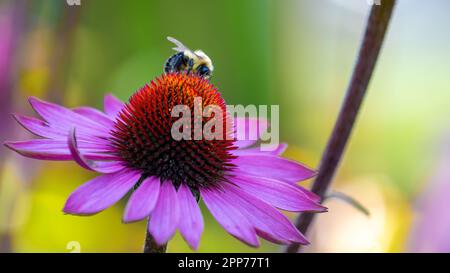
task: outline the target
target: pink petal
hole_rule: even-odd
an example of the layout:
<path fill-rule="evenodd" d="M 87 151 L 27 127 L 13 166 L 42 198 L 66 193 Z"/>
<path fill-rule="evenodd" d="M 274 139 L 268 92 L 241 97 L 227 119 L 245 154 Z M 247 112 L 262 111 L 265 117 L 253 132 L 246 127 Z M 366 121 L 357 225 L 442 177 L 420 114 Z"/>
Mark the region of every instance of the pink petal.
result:
<path fill-rule="evenodd" d="M 139 179 L 141 173 L 134 171 L 125 170 L 117 173 L 101 175 L 85 183 L 72 193 L 68 199 L 63 210 L 66 213 L 78 215 L 89 215 L 97 213 L 111 206 L 123 197 L 136 183 Z"/>
<path fill-rule="evenodd" d="M 321 197 L 312 192 L 308 190 L 301 186 L 294 184 L 293 184 L 296 188 L 303 192 L 309 199 L 317 203 L 321 201 Z"/>
<path fill-rule="evenodd" d="M 13 115 L 17 122 L 25 128 L 25 129 L 38 136 L 58 140 L 66 140 L 70 129 L 57 127 L 56 128 L 51 126 L 46 122 L 39 119 L 33 117 L 29 117 L 17 114 Z M 81 140 L 86 141 L 102 143 L 106 143 L 105 139 L 95 135 L 95 134 L 92 130 L 83 128 L 78 128 L 77 133 L 77 138 Z"/>
<path fill-rule="evenodd" d="M 247 218 L 233 200 L 226 198 L 226 193 L 225 193 L 219 189 L 202 189 L 201 194 L 206 206 L 217 221 L 226 231 L 238 239 L 247 244 L 254 247 L 259 247 L 259 242 L 256 236 L 255 230 Z"/>
<path fill-rule="evenodd" d="M 280 240 L 280 238 L 276 237 L 275 238 L 272 234 L 266 233 L 260 230 L 258 230 L 256 231 L 257 235 L 266 240 L 275 244 L 290 244 L 290 242 L 284 240 Z"/>
<path fill-rule="evenodd" d="M 247 193 L 235 186 L 230 184 L 225 184 L 224 186 L 226 198 L 235 203 L 236 207 L 243 213 L 254 227 L 262 234 L 266 234 L 266 239 L 272 239 L 277 242 L 287 244 L 292 243 L 309 244 L 306 239 L 296 228 L 285 215 L 281 214 L 278 210 L 274 208 L 270 205 Z"/>
<path fill-rule="evenodd" d="M 155 241 L 158 245 L 162 245 L 166 243 L 174 234 L 177 228 L 179 221 L 180 215 L 180 211 L 177 193 L 173 185 L 170 181 L 164 181 L 161 186 L 158 200 L 156 206 L 153 211 L 150 219 L 148 228 L 149 232 L 154 236 Z"/>
<path fill-rule="evenodd" d="M 182 216 L 179 220 L 179 228 L 180 232 L 189 245 L 194 249 L 197 249 L 201 236 L 204 227 L 203 218 L 199 207 L 196 200 L 188 186 L 181 185 L 178 190 L 178 197 L 180 208 L 180 215 Z"/>
<path fill-rule="evenodd" d="M 284 152 L 287 148 L 287 144 L 286 143 L 282 143 L 280 144 L 274 145 L 273 149 L 270 149 L 270 151 L 262 151 L 260 146 L 256 147 L 248 148 L 234 150 L 231 152 L 235 155 L 269 155 L 278 156 L 284 153 Z"/>
<path fill-rule="evenodd" d="M 124 103 L 117 98 L 111 94 L 109 94 L 104 97 L 104 112 L 113 119 L 115 119 L 117 115 L 125 105 Z"/>
<path fill-rule="evenodd" d="M 263 155 L 242 155 L 237 158 L 233 159 L 232 163 L 236 164 L 238 167 L 237 171 L 248 174 L 261 177 L 265 177 L 294 183 L 299 181 L 308 179 L 314 176 L 315 172 L 302 164 L 283 158 L 275 156 Z"/>
<path fill-rule="evenodd" d="M 160 182 L 159 178 L 153 177 L 149 177 L 145 179 L 133 193 L 130 198 L 128 202 L 124 212 L 123 221 L 127 223 L 141 220 L 149 216 L 155 207 L 157 202 L 160 190 Z"/>
<path fill-rule="evenodd" d="M 65 138 L 65 134 L 59 130 L 55 129 L 51 127 L 45 122 L 39 119 L 31 117 L 24 116 L 22 115 L 16 114 L 14 115 L 13 115 L 17 122 L 21 125 L 27 130 L 36 135 L 42 137 L 56 139 L 63 139 Z"/>
<path fill-rule="evenodd" d="M 293 185 L 294 186 L 299 190 L 303 192 L 308 198 L 317 203 L 321 201 L 321 198 L 317 195 L 301 186 L 294 184 L 299 181 L 296 181 L 292 179 L 288 181 L 283 180 L 282 182 L 286 182 Z M 267 155 L 273 152 L 260 152 L 258 146 L 257 148 L 253 148 L 238 150 L 234 150 L 233 153 L 235 155 L 255 155 L 259 154 L 260 155 L 262 154 Z M 285 149 L 286 146 L 284 144 L 280 144 L 278 149 L 277 150 L 277 151 L 281 151 Z M 248 174 L 239 170 L 236 170 L 237 175 L 241 174 L 248 175 Z"/>
<path fill-rule="evenodd" d="M 94 108 L 88 107 L 80 107 L 73 109 L 74 112 L 79 114 L 106 127 L 112 127 L 114 124 L 114 122 L 109 116 L 102 112 Z"/>
<path fill-rule="evenodd" d="M 34 140 L 20 141 L 8 141 L 4 143 L 4 145 L 22 155 L 31 158 L 45 160 L 73 160 L 73 159 L 66 140 L 38 139 L 32 139 Z M 85 158 L 92 160 L 118 160 L 117 156 L 104 153 L 101 149 L 105 149 L 98 144 L 80 141 L 78 144 Z"/>
<path fill-rule="evenodd" d="M 54 128 L 60 128 L 71 129 L 72 127 L 76 127 L 88 129 L 92 130 L 93 132 L 98 131 L 96 132 L 108 130 L 108 128 L 103 128 L 93 121 L 69 109 L 59 105 L 48 102 L 33 97 L 29 97 L 29 101 L 34 110 L 46 121 Z"/>
<path fill-rule="evenodd" d="M 311 199 L 295 186 L 288 183 L 267 178 L 244 175 L 239 175 L 230 180 L 246 192 L 278 208 L 289 211 L 299 212 L 306 211 L 325 211 L 326 208 L 311 200 Z"/>
<path fill-rule="evenodd" d="M 237 140 L 235 144 L 238 148 L 242 148 L 250 146 L 256 143 L 260 138 L 263 133 L 267 131 L 269 124 L 266 119 L 259 118 L 247 118 L 239 117 L 234 119 L 234 129 L 235 133 L 234 135 Z"/>

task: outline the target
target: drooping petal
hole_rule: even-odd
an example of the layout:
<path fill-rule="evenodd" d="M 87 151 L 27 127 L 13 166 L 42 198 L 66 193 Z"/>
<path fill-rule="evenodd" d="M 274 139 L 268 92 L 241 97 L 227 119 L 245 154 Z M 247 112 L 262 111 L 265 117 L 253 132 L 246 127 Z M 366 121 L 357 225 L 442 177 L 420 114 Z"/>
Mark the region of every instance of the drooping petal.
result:
<path fill-rule="evenodd" d="M 91 215 L 99 212 L 111 206 L 123 197 L 136 183 L 139 179 L 141 173 L 134 171 L 128 170 L 124 170 L 117 173 L 101 175 L 83 184 L 71 194 L 67 201 L 63 210 L 66 213 L 78 215 Z"/>
<path fill-rule="evenodd" d="M 254 247 L 259 247 L 259 242 L 253 227 L 246 216 L 239 208 L 233 200 L 226 198 L 226 194 L 220 189 L 201 189 L 201 195 L 208 209 L 220 225 L 229 233 L 238 239 L 247 244 Z"/>
<path fill-rule="evenodd" d="M 282 143 L 280 144 L 274 145 L 268 150 L 262 150 L 260 146 L 256 147 L 248 148 L 234 150 L 231 152 L 235 155 L 269 155 L 278 156 L 284 153 L 284 152 L 287 148 L 287 144 L 286 143 Z"/>
<path fill-rule="evenodd" d="M 93 171 L 106 174 L 109 173 L 115 173 L 120 171 L 125 168 L 121 161 L 97 161 L 89 160 L 83 156 L 84 159 L 94 163 L 93 167 L 95 167 L 95 169 L 92 169 Z"/>
<path fill-rule="evenodd" d="M 88 107 L 80 107 L 73 109 L 74 112 L 79 114 L 106 127 L 112 127 L 114 124 L 114 122 L 109 116 L 102 112 L 94 108 Z"/>
<path fill-rule="evenodd" d="M 318 211 L 322 212 L 326 210 L 326 208 L 313 201 L 295 186 L 288 183 L 272 179 L 247 175 L 239 175 L 230 179 L 233 182 L 243 190 L 252 195 L 280 209 L 297 212 L 308 211 Z"/>
<path fill-rule="evenodd" d="M 262 177 L 266 177 L 290 182 L 294 183 L 299 181 L 308 179 L 314 176 L 316 172 L 301 164 L 281 157 L 264 155 L 241 155 L 231 162 L 238 166 L 237 172 L 240 172 Z"/>
<path fill-rule="evenodd" d="M 113 119 L 115 119 L 117 115 L 121 110 L 124 106 L 125 104 L 113 95 L 111 94 L 109 94 L 104 97 L 104 112 Z"/>
<path fill-rule="evenodd" d="M 76 134 L 76 130 L 77 129 L 73 128 L 70 133 L 68 137 L 68 146 L 72 156 L 75 161 L 82 167 L 91 171 L 102 173 L 114 173 L 119 171 L 124 168 L 120 162 L 96 162 L 88 159 L 84 157 L 79 149 L 77 143 Z"/>
<path fill-rule="evenodd" d="M 169 181 L 164 181 L 161 186 L 159 195 L 157 203 L 150 217 L 148 229 L 154 238 L 156 243 L 159 245 L 162 245 L 168 241 L 174 234 L 178 226 L 180 215 L 180 211 L 177 193 L 173 184 Z"/>
<path fill-rule="evenodd" d="M 306 239 L 295 227 L 286 216 L 270 205 L 262 201 L 256 197 L 231 184 L 226 184 L 223 186 L 226 192 L 225 196 L 236 205 L 254 227 L 257 230 L 264 234 L 269 235 L 265 237 L 272 239 L 277 242 L 287 244 L 292 243 L 309 244 Z"/>
<path fill-rule="evenodd" d="M 145 179 L 133 193 L 130 198 L 125 209 L 123 217 L 123 222 L 127 223 L 141 220 L 149 216 L 155 207 L 158 200 L 160 189 L 160 179 L 152 176 Z"/>
<path fill-rule="evenodd" d="M 238 148 L 242 148 L 250 146 L 256 143 L 260 138 L 263 133 L 268 129 L 269 125 L 267 119 L 259 118 L 247 118 L 239 117 L 234 119 L 234 129 L 235 133 L 234 135 L 237 140 L 235 144 Z"/>
<path fill-rule="evenodd" d="M 199 207 L 191 191 L 188 186 L 182 184 L 178 190 L 178 198 L 180 207 L 180 211 L 179 228 L 180 232 L 186 241 L 193 249 L 197 249 L 201 236 L 204 227 L 203 218 Z"/>

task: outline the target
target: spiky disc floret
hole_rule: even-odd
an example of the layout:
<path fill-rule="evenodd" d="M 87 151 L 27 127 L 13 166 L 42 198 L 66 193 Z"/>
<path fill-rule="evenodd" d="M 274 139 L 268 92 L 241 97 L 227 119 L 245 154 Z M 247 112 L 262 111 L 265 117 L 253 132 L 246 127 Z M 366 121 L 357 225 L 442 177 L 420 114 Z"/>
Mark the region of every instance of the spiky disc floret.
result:
<path fill-rule="evenodd" d="M 233 141 L 230 137 L 231 131 L 227 130 L 229 126 L 225 126 L 228 119 L 225 102 L 215 87 L 207 80 L 192 74 L 176 73 L 163 75 L 137 91 L 130 99 L 126 106 L 119 115 L 112 133 L 112 141 L 113 149 L 123 160 L 128 167 L 142 171 L 143 177 L 152 176 L 158 176 L 162 181 L 169 180 L 177 187 L 182 183 L 187 184 L 193 190 L 203 187 L 213 186 L 225 180 L 225 175 L 234 167 L 230 162 L 233 157 L 230 152 L 234 148 Z M 202 117 L 202 127 L 194 126 L 194 100 L 197 96 L 201 98 L 203 110 L 207 105 L 215 105 L 221 108 L 223 114 L 221 118 L 223 122 L 222 139 L 208 140 L 204 138 L 200 140 L 194 140 L 195 130 L 203 130 L 204 125 L 213 117 Z M 171 116 L 172 108 L 177 105 L 187 105 L 191 111 L 191 132 L 192 140 L 175 140 L 171 134 L 172 125 L 180 118 Z"/>

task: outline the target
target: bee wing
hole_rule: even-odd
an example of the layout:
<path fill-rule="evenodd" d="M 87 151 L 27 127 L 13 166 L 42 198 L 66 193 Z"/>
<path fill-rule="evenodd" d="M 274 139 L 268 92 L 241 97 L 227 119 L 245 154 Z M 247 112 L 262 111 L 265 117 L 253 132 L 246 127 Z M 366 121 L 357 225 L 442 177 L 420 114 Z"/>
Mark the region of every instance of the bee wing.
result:
<path fill-rule="evenodd" d="M 195 55 L 196 55 L 195 53 L 179 41 L 176 39 L 172 37 L 168 36 L 167 39 L 168 40 L 176 45 L 177 46 L 172 49 L 178 52 L 183 52 L 188 51 Z"/>

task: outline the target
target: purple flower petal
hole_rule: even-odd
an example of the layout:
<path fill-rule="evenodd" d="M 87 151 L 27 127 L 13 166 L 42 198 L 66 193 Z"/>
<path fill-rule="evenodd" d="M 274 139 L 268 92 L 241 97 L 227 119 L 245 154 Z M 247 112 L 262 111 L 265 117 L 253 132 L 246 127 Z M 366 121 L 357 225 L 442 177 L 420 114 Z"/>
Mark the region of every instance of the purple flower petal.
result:
<path fill-rule="evenodd" d="M 36 118 L 24 116 L 23 115 L 15 114 L 13 116 L 19 124 L 23 126 L 25 129 L 34 134 L 41 137 L 56 139 L 65 139 L 66 137 L 64 133 L 59 130 L 53 128 L 48 126 L 46 122 Z"/>
<path fill-rule="evenodd" d="M 275 156 L 257 155 L 242 155 L 231 161 L 239 167 L 236 171 L 260 177 L 265 177 L 294 183 L 300 181 L 308 179 L 314 176 L 316 172 L 301 164 L 290 160 Z"/>
<path fill-rule="evenodd" d="M 29 101 L 34 110 L 53 128 L 67 131 L 74 127 L 79 128 L 79 131 L 83 133 L 90 134 L 93 136 L 109 136 L 109 132 L 110 128 L 102 126 L 88 118 L 85 117 L 71 110 L 59 105 L 40 100 L 30 96 Z"/>
<path fill-rule="evenodd" d="M 88 107 L 80 107 L 73 109 L 74 112 L 79 114 L 106 127 L 112 127 L 114 124 L 114 122 L 109 116 L 102 112 L 94 108 Z"/>
<path fill-rule="evenodd" d="M 291 184 L 294 186 L 299 190 L 303 192 L 309 199 L 317 203 L 319 203 L 321 200 L 320 196 L 319 196 L 312 192 L 308 190 L 303 187 L 296 184 Z"/>
<path fill-rule="evenodd" d="M 41 137 L 58 140 L 63 140 L 67 139 L 69 131 L 68 129 L 56 128 L 52 127 L 46 122 L 42 120 L 33 117 L 29 117 L 17 114 L 13 115 L 13 116 L 19 124 L 23 126 L 25 129 L 34 134 Z M 77 139 L 90 142 L 95 142 L 107 144 L 107 140 L 93 135 L 92 129 L 87 132 L 85 131 L 87 130 L 82 128 L 77 130 Z"/>
<path fill-rule="evenodd" d="M 123 217 L 123 222 L 127 223 L 141 220 L 149 216 L 155 207 L 157 202 L 160 190 L 160 179 L 152 176 L 145 179 L 133 193 L 130 198 L 125 209 Z"/>
<path fill-rule="evenodd" d="M 177 193 L 173 185 L 170 181 L 164 181 L 161 186 L 158 200 L 156 206 L 153 211 L 150 218 L 149 223 L 148 230 L 154 236 L 155 241 L 158 245 L 162 245 L 168 241 L 175 233 L 178 226 L 180 215 L 180 211 Z"/>
<path fill-rule="evenodd" d="M 240 189 L 236 186 L 231 184 L 225 184 L 224 187 L 226 198 L 233 202 L 258 231 L 262 234 L 266 234 L 265 239 L 270 239 L 277 242 L 286 244 L 293 243 L 308 244 L 308 242 L 304 236 L 300 233 L 287 217 L 278 211 L 277 209 Z"/>
<path fill-rule="evenodd" d="M 124 170 L 117 173 L 101 175 L 83 184 L 71 194 L 67 201 L 63 210 L 66 213 L 78 215 L 91 215 L 99 212 L 111 206 L 123 197 L 136 183 L 139 179 L 141 173 L 134 171 Z"/>
<path fill-rule="evenodd" d="M 89 160 L 90 161 L 94 163 L 94 165 L 95 169 L 93 171 L 106 174 L 109 173 L 115 173 L 120 171 L 125 168 L 121 161 L 95 161 Z M 88 160 L 88 159 L 85 158 L 85 160 Z"/>
<path fill-rule="evenodd" d="M 79 149 L 77 145 L 77 141 L 76 137 L 75 128 L 73 128 L 70 133 L 68 139 L 68 146 L 72 156 L 75 161 L 82 167 L 91 171 L 102 173 L 114 173 L 119 171 L 124 168 L 120 162 L 95 162 L 84 157 Z"/>
<path fill-rule="evenodd" d="M 279 239 L 270 234 L 264 232 L 260 230 L 256 230 L 257 235 L 266 240 L 275 244 L 290 244 L 289 242 L 282 240 Z"/>
<path fill-rule="evenodd" d="M 288 179 L 287 181 L 285 180 L 280 180 L 281 182 L 285 182 L 290 184 L 297 188 L 297 189 L 301 191 L 311 200 L 317 203 L 321 201 L 321 198 L 317 195 L 301 186 L 300 186 L 294 183 L 299 182 L 293 179 Z M 251 152 L 247 153 L 244 151 L 251 150 L 259 150 L 259 148 L 251 148 L 249 149 L 237 150 L 233 151 L 233 154 L 238 155 L 256 155 L 257 153 L 266 155 L 271 152 L 257 152 L 253 153 Z M 249 174 L 238 169 L 238 170 L 235 171 L 237 175 L 243 174 L 244 175 L 249 175 Z M 241 151 L 243 153 L 236 153 L 237 151 Z M 257 177 L 255 176 L 261 177 L 258 175 L 253 175 L 253 176 Z M 280 149 L 278 150 L 284 149 L 280 147 Z M 282 145 L 284 144 L 280 144 L 280 146 Z"/>
<path fill-rule="evenodd" d="M 237 140 L 235 144 L 238 148 L 242 148 L 250 146 L 254 144 L 259 140 L 261 135 L 268 129 L 269 125 L 268 121 L 265 119 L 259 118 L 245 118 L 239 117 L 234 119 L 234 129 L 235 133 L 234 135 Z"/>
<path fill-rule="evenodd" d="M 259 242 L 254 229 L 247 217 L 240 209 L 233 199 L 227 198 L 227 194 L 220 189 L 201 189 L 201 195 L 206 206 L 217 221 L 226 231 L 238 239 L 247 244 L 254 247 L 259 247 Z"/>
<path fill-rule="evenodd" d="M 271 148 L 270 151 L 263 151 L 262 152 L 261 147 L 257 147 L 241 149 L 234 150 L 231 152 L 235 155 L 269 155 L 278 156 L 284 153 L 284 152 L 287 148 L 287 144 L 286 143 L 282 143 L 274 146 L 272 150 Z"/>
<path fill-rule="evenodd" d="M 104 112 L 113 119 L 115 119 L 117 115 L 121 110 L 124 106 L 125 104 L 117 98 L 111 94 L 109 94 L 104 97 Z"/>
<path fill-rule="evenodd" d="M 9 141 L 5 142 L 4 145 L 22 155 L 31 158 L 45 160 L 58 160 L 62 161 L 67 160 L 74 160 L 70 151 L 66 140 L 37 139 L 22 141 L 15 141 L 17 142 Z M 90 160 L 118 160 L 117 156 L 105 153 L 99 148 L 105 149 L 97 144 L 79 141 L 78 145 L 83 153 L 84 157 Z"/>
<path fill-rule="evenodd" d="M 326 208 L 313 201 L 295 186 L 288 183 L 267 178 L 244 175 L 238 175 L 237 177 L 233 177 L 231 181 L 248 193 L 276 207 L 284 210 L 297 212 L 308 211 L 319 211 L 321 212 L 326 211 Z"/>
<path fill-rule="evenodd" d="M 199 207 L 191 191 L 188 186 L 182 184 L 178 190 L 178 197 L 180 208 L 180 215 L 179 224 L 178 224 L 180 232 L 186 241 L 193 249 L 197 249 L 201 236 L 204 227 L 203 218 Z"/>

